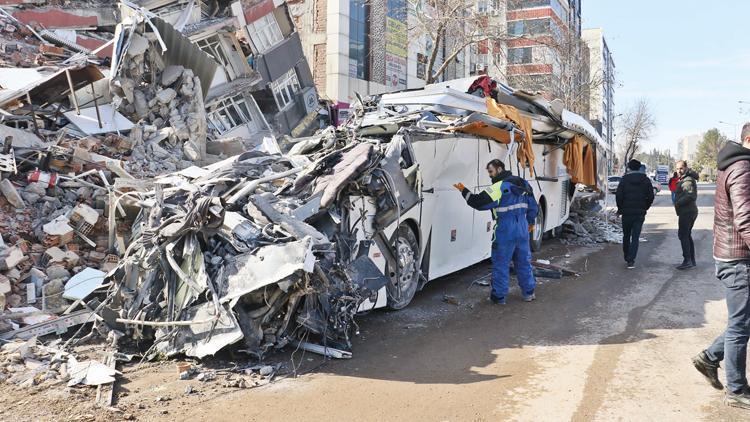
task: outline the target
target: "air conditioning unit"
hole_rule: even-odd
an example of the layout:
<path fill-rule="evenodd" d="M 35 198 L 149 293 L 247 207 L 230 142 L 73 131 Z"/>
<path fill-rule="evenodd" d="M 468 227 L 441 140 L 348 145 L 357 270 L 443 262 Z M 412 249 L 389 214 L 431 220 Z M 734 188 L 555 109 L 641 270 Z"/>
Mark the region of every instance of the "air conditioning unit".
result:
<path fill-rule="evenodd" d="M 301 100 L 304 105 L 306 113 L 310 113 L 313 111 L 317 110 L 319 106 L 317 93 L 314 87 L 308 87 L 303 91 L 298 94 Z"/>

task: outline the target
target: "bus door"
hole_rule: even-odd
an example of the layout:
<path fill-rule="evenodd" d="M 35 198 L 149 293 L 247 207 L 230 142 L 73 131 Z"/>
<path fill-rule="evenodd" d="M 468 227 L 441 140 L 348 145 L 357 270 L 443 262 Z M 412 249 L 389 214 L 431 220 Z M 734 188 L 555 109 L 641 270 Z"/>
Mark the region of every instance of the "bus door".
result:
<path fill-rule="evenodd" d="M 430 205 L 431 210 L 423 209 L 423 224 L 431 224 L 431 241 L 429 274 L 431 279 L 457 271 L 477 262 L 474 253 L 475 240 L 473 236 L 476 213 L 466 203 L 459 192 L 452 185 L 461 181 L 473 193 L 478 191 L 477 174 L 478 139 L 473 137 L 459 137 L 435 140 L 435 160 L 427 165 L 436 166 L 434 173 L 426 170 L 425 174 L 434 174 L 433 184 L 435 201 Z M 429 212 L 432 218 L 425 218 Z M 425 188 L 429 181 L 425 180 Z"/>

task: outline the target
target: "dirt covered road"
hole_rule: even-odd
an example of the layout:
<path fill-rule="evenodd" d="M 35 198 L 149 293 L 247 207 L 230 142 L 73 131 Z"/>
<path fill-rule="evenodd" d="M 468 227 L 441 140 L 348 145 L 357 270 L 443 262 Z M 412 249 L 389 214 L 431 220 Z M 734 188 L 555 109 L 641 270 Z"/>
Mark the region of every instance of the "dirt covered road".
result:
<path fill-rule="evenodd" d="M 647 218 L 636 270 L 626 270 L 618 244 L 599 248 L 571 248 L 552 241 L 540 255 L 583 272 L 581 277 L 547 281 L 539 287 L 535 303 L 522 303 L 517 289 L 512 290 L 508 305 L 499 308 L 487 302 L 488 288 L 471 283 L 490 274 L 486 263 L 429 284 L 408 308 L 399 312 L 374 312 L 359 319 L 362 333 L 356 340 L 352 360 L 324 361 L 318 356 L 299 352 L 279 359 L 292 359 L 302 376 L 279 379 L 269 385 L 251 389 L 224 388 L 219 381 L 205 383 L 177 380 L 173 362 L 126 369 L 116 404 L 121 413 L 94 409 L 83 398 L 50 391 L 24 396 L 25 403 L 18 406 L 19 392 L 2 394 L 3 420 L 57 419 L 63 411 L 71 418 L 107 420 L 130 417 L 140 420 L 333 420 L 521 421 L 658 420 L 749 420 L 750 414 L 723 406 L 721 393 L 710 388 L 691 366 L 690 357 L 706 346 L 721 330 L 726 316 L 722 289 L 713 276 L 713 261 L 711 257 L 713 186 L 701 186 L 699 204 L 701 213 L 694 231 L 699 268 L 683 273 L 672 269 L 681 260 L 674 213 L 666 193 L 660 195 Z M 456 296 L 458 304 L 444 303 L 443 295 Z M 40 409 L 46 402 L 50 412 Z"/>

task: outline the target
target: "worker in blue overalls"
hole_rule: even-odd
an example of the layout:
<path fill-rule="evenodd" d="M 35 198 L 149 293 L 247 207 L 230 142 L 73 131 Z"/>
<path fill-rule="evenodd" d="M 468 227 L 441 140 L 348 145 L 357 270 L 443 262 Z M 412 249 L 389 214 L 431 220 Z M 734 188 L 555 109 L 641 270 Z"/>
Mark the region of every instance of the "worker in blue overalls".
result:
<path fill-rule="evenodd" d="M 492 210 L 495 226 L 491 253 L 493 267 L 491 301 L 496 304 L 505 304 L 509 286 L 510 264 L 512 259 L 524 301 L 530 302 L 535 299 L 535 290 L 536 282 L 532 271 L 529 235 L 533 230 L 539 207 L 533 195 L 533 190 L 527 181 L 506 171 L 502 161 L 495 159 L 488 163 L 487 170 L 493 184 L 484 191 L 473 195 L 461 182 L 454 185 L 462 194 L 468 205 L 477 210 Z"/>

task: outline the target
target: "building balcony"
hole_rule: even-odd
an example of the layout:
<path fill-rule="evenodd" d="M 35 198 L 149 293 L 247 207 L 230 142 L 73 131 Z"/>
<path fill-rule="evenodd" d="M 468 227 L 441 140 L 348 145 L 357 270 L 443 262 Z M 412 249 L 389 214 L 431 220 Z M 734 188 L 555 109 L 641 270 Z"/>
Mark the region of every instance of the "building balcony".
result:
<path fill-rule="evenodd" d="M 293 32 L 290 36 L 285 39 L 262 54 L 258 55 L 255 60 L 255 70 L 259 72 L 265 82 L 269 83 L 279 78 L 292 68 L 296 67 L 299 62 L 304 59 L 304 54 L 298 32 Z"/>

